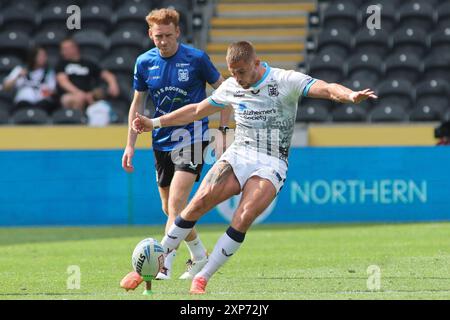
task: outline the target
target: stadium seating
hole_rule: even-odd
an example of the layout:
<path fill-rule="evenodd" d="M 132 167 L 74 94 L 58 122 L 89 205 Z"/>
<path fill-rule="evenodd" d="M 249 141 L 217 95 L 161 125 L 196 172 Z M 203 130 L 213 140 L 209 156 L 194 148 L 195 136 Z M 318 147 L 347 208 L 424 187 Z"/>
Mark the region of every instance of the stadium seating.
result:
<path fill-rule="evenodd" d="M 450 81 L 450 2 L 441 0 L 414 0 L 410 1 L 396 0 L 327 0 L 321 1 L 318 15 L 320 22 L 312 25 L 308 38 L 315 40 L 315 46 L 309 46 L 308 55 L 305 60 L 306 71 L 315 77 L 332 82 L 339 82 L 354 90 L 373 88 L 380 98 L 376 101 L 367 101 L 355 107 L 335 105 L 331 108 L 325 108 L 329 113 L 331 121 L 366 121 L 370 122 L 391 121 L 438 121 L 446 118 L 450 106 L 450 102 L 448 85 Z M 366 24 L 367 19 L 374 13 L 366 9 L 373 4 L 381 7 L 381 29 L 370 29 Z M 305 104 L 305 98 L 300 106 L 305 107 L 316 108 L 313 103 Z M 311 120 L 305 114 L 305 109 L 299 119 Z M 314 112 L 311 118 L 316 119 L 319 112 Z M 366 113 L 360 111 L 361 106 Z"/>
<path fill-rule="evenodd" d="M 82 112 L 78 110 L 66 109 L 59 109 L 52 114 L 52 120 L 53 124 L 59 124 L 63 125 L 74 124 L 82 124 L 86 122 L 86 120 Z"/>
<path fill-rule="evenodd" d="M 336 107 L 337 108 L 332 111 L 332 120 L 335 122 L 362 122 L 366 121 L 367 113 L 367 109 L 359 105 L 354 105 L 348 104 L 350 105 L 340 105 Z"/>
<path fill-rule="evenodd" d="M 329 7 L 324 11 L 323 16 L 323 27 L 327 28 L 331 26 L 341 29 L 347 29 L 348 31 L 352 31 L 356 28 L 357 24 L 357 8 L 353 5 L 351 1 L 336 1 L 331 3 Z"/>
<path fill-rule="evenodd" d="M 433 110 L 429 105 L 418 105 L 418 106 L 411 110 L 410 114 L 409 115 L 409 120 L 412 121 L 440 121 L 441 119 L 441 115 L 437 110 Z"/>
<path fill-rule="evenodd" d="M 329 53 L 339 55 L 340 57 L 344 57 L 348 54 L 351 49 L 351 36 L 350 32 L 345 29 L 332 28 L 323 31 L 318 39 L 317 47 L 319 52 L 323 54 Z"/>
<path fill-rule="evenodd" d="M 89 3 L 89 5 L 83 6 L 81 10 L 82 22 L 84 28 L 101 31 L 101 32 L 105 33 L 109 31 L 111 27 L 112 22 L 111 20 L 113 11 L 110 7 L 100 4 L 93 4 Z"/>
<path fill-rule="evenodd" d="M 18 111 L 11 116 L 14 92 L 5 92 L 1 90 L 1 83 L 4 79 L 16 65 L 23 65 L 28 49 L 35 45 L 43 46 L 47 51 L 50 66 L 54 68 L 59 60 L 59 47 L 62 40 L 69 36 L 73 36 L 80 46 L 82 57 L 98 62 L 104 67 L 112 71 L 118 78 L 121 92 L 120 97 L 111 101 L 115 110 L 113 120 L 116 124 L 126 121 L 129 105 L 133 94 L 132 83 L 132 75 L 136 56 L 155 46 L 148 36 L 148 27 L 144 17 L 153 9 L 170 6 L 181 11 L 180 22 L 183 34 L 182 41 L 191 40 L 192 36 L 191 16 L 194 8 L 194 0 L 172 1 L 166 0 L 3 0 L 0 3 L 0 111 L 4 114 L 10 115 L 11 119 L 0 123 L 32 123 L 39 124 L 56 123 L 84 123 L 77 113 L 64 110 L 57 111 L 53 115 L 41 116 L 41 110 Z M 67 30 L 66 23 L 68 17 L 67 8 L 72 5 L 78 5 L 81 10 L 81 30 Z"/>
<path fill-rule="evenodd" d="M 346 76 L 351 79 L 365 79 L 373 83 L 377 82 L 383 74 L 382 61 L 380 57 L 376 55 L 364 53 L 359 53 L 354 55 L 347 60 L 347 69 Z"/>
<path fill-rule="evenodd" d="M 391 43 L 393 43 L 393 52 L 398 54 L 403 53 L 415 55 L 420 57 L 424 55 L 428 50 L 427 39 L 427 34 L 425 30 L 415 26 L 406 26 L 396 30 L 392 37 Z"/>
<path fill-rule="evenodd" d="M 356 53 L 370 53 L 375 54 L 382 57 L 390 50 L 389 39 L 389 33 L 383 29 L 381 30 L 362 28 L 356 34 L 353 41 L 354 44 L 353 49 Z"/>
<path fill-rule="evenodd" d="M 109 41 L 107 37 L 103 32 L 96 30 L 83 30 L 83 29 L 73 34 L 73 39 L 77 42 L 80 47 L 81 53 L 83 57 L 90 59 L 98 63 L 105 54 L 109 46 Z"/>
<path fill-rule="evenodd" d="M 406 121 L 408 118 L 407 114 L 401 106 L 386 104 L 384 105 L 379 105 L 370 112 L 368 117 L 369 121 L 374 122 L 399 122 Z"/>
<path fill-rule="evenodd" d="M 318 78 L 331 82 L 339 82 L 353 89 L 375 88 L 380 97 L 378 102 L 365 102 L 357 107 L 336 105 L 328 102 L 314 102 L 304 99 L 301 103 L 302 110 L 296 118 L 311 121 L 378 121 L 385 116 L 390 121 L 396 118 L 400 121 L 428 121 L 435 118 L 434 112 L 438 113 L 439 117 L 445 118 L 450 107 L 450 94 L 442 94 L 450 81 L 450 2 L 441 0 L 414 0 L 410 1 L 394 0 L 320 0 L 319 5 L 319 23 L 315 24 L 307 34 L 296 41 L 312 38 L 314 43 L 306 57 L 301 52 L 295 53 L 304 59 L 305 71 Z M 47 49 L 50 65 L 54 66 L 59 58 L 59 43 L 67 36 L 73 35 L 80 43 L 83 56 L 99 62 L 117 75 L 122 93 L 115 104 L 125 106 L 116 109 L 126 111 L 130 102 L 132 90 L 132 69 L 137 55 L 153 46 L 147 35 L 147 26 L 144 19 L 151 9 L 166 6 L 172 6 L 181 11 L 181 26 L 185 40 L 192 40 L 192 27 L 193 1 L 154 0 L 1 0 L 0 5 L 0 82 L 16 64 L 23 64 L 28 49 L 35 44 Z M 75 4 L 82 8 L 82 30 L 70 31 L 64 28 L 67 17 L 66 7 Z M 366 11 L 369 5 L 381 5 L 381 29 L 369 29 L 365 22 L 371 13 Z M 392 80 L 409 81 L 409 95 L 404 91 L 388 90 L 385 84 Z M 12 101 L 13 94 L 0 91 L 0 100 L 4 110 Z M 392 106 L 392 112 L 383 114 L 381 109 Z M 396 103 L 404 112 L 396 112 Z M 429 85 L 434 81 L 438 83 L 437 88 Z"/>
<path fill-rule="evenodd" d="M 329 120 L 329 114 L 328 110 L 324 107 L 320 106 L 316 106 L 310 105 L 312 106 L 301 106 L 298 108 L 297 115 L 297 121 L 302 122 L 324 122 Z"/>
<path fill-rule="evenodd" d="M 377 88 L 376 91 L 379 97 L 377 103 L 382 105 L 384 104 L 389 105 L 393 105 L 401 107 L 404 109 L 410 109 L 412 105 L 413 99 L 413 85 L 407 80 L 403 78 L 382 81 Z"/>
<path fill-rule="evenodd" d="M 22 32 L 26 34 L 30 34 L 34 30 L 35 26 L 35 12 L 32 7 L 28 6 L 19 6 L 11 6 L 1 10 L 2 26 L 1 31 L 5 32 L 9 31 Z"/>
<path fill-rule="evenodd" d="M 436 9 L 437 15 L 437 22 L 439 29 L 450 28 L 450 3 L 448 2 L 444 2 Z"/>
<path fill-rule="evenodd" d="M 3 106 L 3 102 L 1 100 L 0 102 L 0 124 L 8 124 L 9 120 L 9 114 L 6 108 L 6 106 Z"/>
<path fill-rule="evenodd" d="M 12 116 L 11 120 L 13 124 L 28 125 L 39 125 L 51 123 L 50 118 L 46 112 L 38 108 L 24 108 L 26 109 L 21 109 L 15 112 Z"/>
<path fill-rule="evenodd" d="M 344 61 L 340 56 L 327 53 L 317 55 L 310 63 L 309 66 L 309 73 L 314 77 L 330 82 L 339 82 L 342 78 L 344 73 L 343 69 Z"/>
<path fill-rule="evenodd" d="M 371 13 L 367 13 L 367 7 L 371 5 L 376 5 L 380 6 L 381 27 L 383 31 L 388 33 L 394 30 L 395 26 L 397 22 L 396 11 L 397 2 L 389 0 L 381 1 L 382 0 L 374 1 L 370 0 L 365 2 L 360 8 L 359 15 L 359 21 L 361 22 L 360 27 L 363 27 L 364 22 L 366 21 Z"/>
<path fill-rule="evenodd" d="M 431 53 L 435 54 L 436 55 L 443 55 L 447 56 L 450 55 L 450 26 L 442 28 L 440 26 L 434 33 L 430 35 L 429 41 L 431 48 Z"/>
<path fill-rule="evenodd" d="M 30 46 L 30 39 L 28 35 L 20 31 L 6 31 L 1 33 L 0 33 L 1 53 L 3 55 L 10 55 L 15 56 L 21 60 L 25 60 L 28 50 Z"/>
<path fill-rule="evenodd" d="M 416 105 L 419 107 L 424 106 L 428 106 L 438 112 L 442 115 L 447 108 L 450 104 L 450 90 L 449 86 L 447 82 L 441 79 L 432 79 L 423 81 L 417 84 L 415 89 L 416 95 Z"/>

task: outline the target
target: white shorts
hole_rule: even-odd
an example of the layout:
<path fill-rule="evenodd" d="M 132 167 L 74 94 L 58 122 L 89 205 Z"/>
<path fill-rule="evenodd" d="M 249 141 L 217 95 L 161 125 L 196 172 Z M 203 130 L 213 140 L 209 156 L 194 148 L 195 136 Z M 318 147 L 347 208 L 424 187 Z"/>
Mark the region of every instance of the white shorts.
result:
<path fill-rule="evenodd" d="M 261 153 L 249 148 L 238 146 L 232 144 L 224 153 L 220 158 L 219 161 L 225 161 L 230 164 L 240 184 L 241 190 L 249 178 L 253 176 L 258 176 L 262 178 L 267 179 L 274 185 L 277 193 L 281 190 L 286 179 L 287 170 L 287 166 L 286 162 L 278 158 Z"/>

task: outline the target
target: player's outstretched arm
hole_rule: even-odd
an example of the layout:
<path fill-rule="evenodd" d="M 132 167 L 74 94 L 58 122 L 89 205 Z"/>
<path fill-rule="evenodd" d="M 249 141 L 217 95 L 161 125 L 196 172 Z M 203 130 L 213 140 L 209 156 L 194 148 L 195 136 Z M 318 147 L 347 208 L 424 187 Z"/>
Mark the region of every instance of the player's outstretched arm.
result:
<path fill-rule="evenodd" d="M 326 99 L 333 100 L 342 103 L 359 103 L 369 98 L 376 99 L 377 97 L 372 89 L 367 89 L 360 91 L 354 91 L 339 84 L 333 83 L 328 83 L 321 80 L 317 80 L 311 87 L 308 93 L 308 97 Z"/>
<path fill-rule="evenodd" d="M 208 99 L 206 99 L 197 104 L 190 104 L 170 113 L 158 118 L 150 119 L 136 112 L 136 118 L 132 123 L 133 130 L 139 134 L 143 132 L 152 131 L 156 127 L 165 127 L 185 125 L 201 119 L 222 110 L 223 109 L 210 104 Z"/>

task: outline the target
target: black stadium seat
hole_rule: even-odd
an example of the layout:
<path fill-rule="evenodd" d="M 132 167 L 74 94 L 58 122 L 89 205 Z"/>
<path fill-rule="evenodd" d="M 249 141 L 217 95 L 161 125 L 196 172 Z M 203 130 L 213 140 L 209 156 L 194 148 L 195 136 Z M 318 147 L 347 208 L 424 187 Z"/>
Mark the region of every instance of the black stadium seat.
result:
<path fill-rule="evenodd" d="M 67 125 L 70 124 L 81 124 L 85 123 L 85 118 L 83 114 L 80 110 L 66 109 L 59 109 L 52 114 L 52 118 L 53 124 Z"/>
<path fill-rule="evenodd" d="M 126 53 L 132 56 L 138 56 L 138 55 L 154 46 L 152 42 L 147 35 L 144 35 L 139 32 L 135 30 L 120 30 L 115 32 L 109 37 L 110 41 L 110 52 L 113 54 Z"/>
<path fill-rule="evenodd" d="M 82 56 L 91 60 L 98 62 L 104 55 L 109 45 L 109 41 L 105 34 L 99 31 L 93 30 L 82 30 L 77 32 L 73 35 L 73 39 L 77 42 L 80 47 L 81 52 Z"/>
<path fill-rule="evenodd" d="M 148 15 L 150 9 L 147 5 L 143 4 L 125 3 L 116 10 L 116 28 L 120 27 L 121 28 L 126 28 L 130 29 L 141 30 L 142 33 L 146 34 L 148 30 L 148 26 L 144 18 Z"/>
<path fill-rule="evenodd" d="M 40 109 L 36 108 L 24 108 L 26 109 L 21 109 L 15 112 L 12 117 L 11 119 L 14 124 L 23 124 L 29 125 L 27 124 L 34 125 L 32 124 L 41 125 L 48 124 L 49 122 L 49 118 L 46 112 Z"/>
<path fill-rule="evenodd" d="M 421 59 L 415 55 L 406 53 L 396 53 L 388 56 L 385 60 L 385 73 L 386 79 L 407 79 L 414 82 L 419 78 L 421 71 Z"/>
<path fill-rule="evenodd" d="M 19 9 L 28 8 L 32 10 L 35 10 L 40 6 L 41 0 L 3 0 L 1 1 L 3 5 L 1 6 L 3 9 L 12 8 L 17 8 Z"/>
<path fill-rule="evenodd" d="M 65 29 L 63 30 L 67 31 L 66 23 L 68 16 L 66 12 L 67 8 L 64 4 L 58 3 L 53 4 L 49 4 L 44 7 L 40 11 L 38 15 L 40 23 L 39 22 L 39 27 L 41 31 L 46 30 L 52 31 Z"/>
<path fill-rule="evenodd" d="M 403 0 L 364 0 L 363 2 L 362 9 L 365 8 L 370 5 L 377 5 L 386 6 L 384 5 L 393 6 L 397 6 L 401 4 Z"/>
<path fill-rule="evenodd" d="M 361 27 L 366 29 L 366 22 L 372 13 L 373 12 L 367 13 L 367 8 L 370 6 L 375 5 L 379 6 L 380 10 L 380 17 L 381 29 L 385 32 L 390 32 L 394 29 L 397 22 L 395 7 L 395 1 L 389 0 L 383 1 L 369 0 L 360 8 L 359 13 L 359 19 L 362 23 Z"/>
<path fill-rule="evenodd" d="M 329 113 L 327 109 L 323 107 L 317 106 L 308 106 L 304 107 L 302 106 L 298 108 L 297 114 L 296 121 L 301 122 L 323 122 L 328 121 L 329 117 Z"/>
<path fill-rule="evenodd" d="M 330 110 L 334 107 L 334 103 L 330 100 L 326 99 L 320 99 L 304 97 L 299 99 L 299 106 L 306 107 L 312 106 L 313 107 L 319 107 L 324 108 L 328 110 Z"/>
<path fill-rule="evenodd" d="M 434 110 L 429 106 L 427 105 L 423 106 L 419 105 L 411 110 L 409 114 L 409 120 L 412 121 L 418 122 L 419 121 L 439 121 L 443 118 L 442 117 L 441 113 L 436 110 Z"/>
<path fill-rule="evenodd" d="M 430 106 L 430 108 L 434 109 L 442 113 L 446 109 L 450 107 L 450 88 L 448 82 L 444 81 L 440 79 L 433 79 L 429 80 L 426 80 L 416 85 L 416 106 Z"/>
<path fill-rule="evenodd" d="M 116 99 L 110 102 L 112 108 L 112 112 L 111 121 L 113 123 L 119 124 L 120 123 L 124 123 L 128 122 L 128 113 L 130 105 L 128 102 L 122 100 L 118 100 Z"/>
<path fill-rule="evenodd" d="M 2 104 L 3 107 L 7 107 L 10 112 L 13 107 L 14 90 L 8 91 L 0 90 L 0 102 L 4 102 Z"/>
<path fill-rule="evenodd" d="M 347 30 L 343 29 L 332 28 L 323 30 L 319 35 L 317 41 L 317 47 L 318 51 L 322 54 L 337 54 L 344 59 L 351 49 L 351 44 L 352 35 Z"/>
<path fill-rule="evenodd" d="M 102 68 L 106 69 L 112 72 L 120 73 L 122 72 L 127 74 L 130 78 L 132 77 L 132 73 L 134 69 L 134 66 L 136 59 L 135 57 L 130 55 L 124 54 L 118 54 L 116 55 L 110 55 L 104 59 L 101 63 Z"/>
<path fill-rule="evenodd" d="M 407 109 L 411 107 L 413 100 L 414 88 L 411 83 L 403 78 L 398 79 L 382 81 L 378 86 L 376 90 L 378 97 L 378 104 L 394 105 L 402 107 L 403 109 Z"/>
<path fill-rule="evenodd" d="M 435 53 L 426 57 L 424 64 L 424 79 L 426 80 L 441 79 L 450 82 L 450 56 L 442 54 Z"/>
<path fill-rule="evenodd" d="M 111 28 L 112 11 L 111 7 L 103 5 L 93 4 L 89 4 L 81 8 L 82 28 L 90 29 L 100 31 L 106 34 Z"/>
<path fill-rule="evenodd" d="M 335 122 L 362 122 L 366 121 L 367 115 L 368 110 L 358 105 L 348 104 L 343 105 L 338 105 L 332 112 L 332 120 Z"/>
<path fill-rule="evenodd" d="M 368 53 L 357 53 L 349 58 L 347 61 L 347 76 L 351 79 L 366 79 L 372 83 L 377 82 L 380 77 L 383 73 L 382 60 L 379 56 Z"/>
<path fill-rule="evenodd" d="M 440 28 L 430 35 L 429 44 L 430 42 L 431 49 L 431 53 L 435 54 L 436 55 L 446 55 L 446 56 L 450 55 L 450 26 L 449 26 L 445 28 Z"/>
<path fill-rule="evenodd" d="M 0 100 L 0 125 L 3 125 L 8 124 L 9 120 L 9 114 L 7 109 L 2 106 L 2 102 Z"/>
<path fill-rule="evenodd" d="M 446 1 L 439 6 L 436 11 L 437 13 L 438 19 L 437 17 L 438 23 L 438 28 L 442 29 L 446 28 L 450 28 L 450 2 Z"/>
<path fill-rule="evenodd" d="M 1 53 L 3 55 L 12 55 L 22 60 L 25 60 L 30 43 L 30 39 L 27 34 L 21 32 L 11 31 L 0 33 L 0 37 Z"/>
<path fill-rule="evenodd" d="M 88 0 L 88 3 L 91 7 L 91 5 L 104 6 L 108 7 L 113 10 L 114 9 L 121 3 L 124 1 L 118 0 Z"/>
<path fill-rule="evenodd" d="M 344 60 L 338 56 L 333 55 L 329 54 L 324 54 L 322 55 L 318 55 L 310 62 L 309 67 L 309 74 L 314 77 L 328 82 L 339 82 L 343 76 Z"/>
<path fill-rule="evenodd" d="M 357 8 L 349 1 L 341 1 L 333 1 L 326 9 L 323 13 L 323 17 L 322 19 L 324 28 L 333 28 L 346 29 L 352 31 L 356 28 L 357 24 Z"/>
<path fill-rule="evenodd" d="M 424 1 L 408 1 L 400 7 L 398 13 L 398 17 L 400 25 L 406 27 L 411 27 L 413 26 L 421 28 L 425 30 L 429 30 L 433 26 L 434 20 L 434 10 L 431 5 Z"/>
<path fill-rule="evenodd" d="M 4 32 L 9 31 L 22 32 L 26 34 L 30 34 L 34 30 L 35 26 L 35 12 L 32 8 L 28 6 L 24 7 L 13 6 L 1 10 L 0 15 L 3 22 L 2 25 L 2 31 Z"/>
<path fill-rule="evenodd" d="M 369 113 L 368 120 L 371 122 L 400 122 L 408 120 L 408 115 L 402 107 L 395 105 L 391 105 L 387 104 L 383 105 L 379 104 Z"/>
<path fill-rule="evenodd" d="M 418 56 L 422 56 L 426 53 L 428 49 L 427 40 L 427 33 L 422 29 L 412 26 L 406 26 L 408 27 L 403 27 L 396 30 L 392 37 L 393 49 L 393 53 L 405 53 L 414 54 Z"/>
<path fill-rule="evenodd" d="M 101 67 L 114 73 L 116 77 L 119 84 L 121 97 L 125 101 L 129 101 L 133 92 L 132 86 L 133 78 L 133 73 L 135 61 L 135 57 L 125 54 L 119 54 L 115 55 L 113 54 L 105 58 L 101 63 Z"/>
<path fill-rule="evenodd" d="M 358 53 L 368 53 L 375 54 L 381 57 L 385 56 L 389 49 L 389 39 L 388 32 L 383 29 L 379 30 L 375 29 L 362 28 L 356 33 L 354 41 L 354 51 Z"/>
<path fill-rule="evenodd" d="M 14 56 L 6 55 L 4 56 L 0 56 L 0 84 L 2 83 L 4 78 L 8 75 L 15 66 L 20 65 L 22 64 L 22 60 Z"/>
<path fill-rule="evenodd" d="M 375 88 L 376 84 L 377 83 L 369 79 L 363 78 L 360 79 L 348 79 L 342 82 L 343 85 L 355 91 L 358 91 L 363 90 L 368 88 L 373 89 Z"/>

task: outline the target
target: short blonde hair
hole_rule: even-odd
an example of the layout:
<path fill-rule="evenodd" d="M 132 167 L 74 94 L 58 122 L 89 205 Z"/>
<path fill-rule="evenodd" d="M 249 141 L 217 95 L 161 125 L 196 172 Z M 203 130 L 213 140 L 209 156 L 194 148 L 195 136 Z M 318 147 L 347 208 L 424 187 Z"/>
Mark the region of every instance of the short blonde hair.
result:
<path fill-rule="evenodd" d="M 228 48 L 226 57 L 227 63 L 231 64 L 234 63 L 241 61 L 249 62 L 255 58 L 256 58 L 256 52 L 252 43 L 248 41 L 238 41 L 240 42 L 235 42 L 231 44 Z"/>
<path fill-rule="evenodd" d="M 176 10 L 168 8 L 165 8 L 161 9 L 157 9 L 153 10 L 146 16 L 146 20 L 148 24 L 149 28 L 151 28 L 153 24 L 162 25 L 160 24 L 166 25 L 170 25 L 172 22 L 176 28 L 177 27 L 179 26 L 180 15 L 179 14 Z"/>

